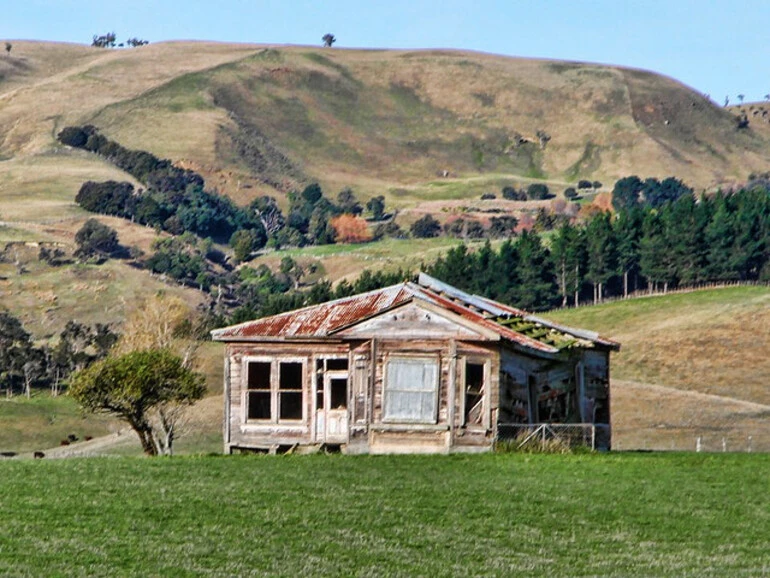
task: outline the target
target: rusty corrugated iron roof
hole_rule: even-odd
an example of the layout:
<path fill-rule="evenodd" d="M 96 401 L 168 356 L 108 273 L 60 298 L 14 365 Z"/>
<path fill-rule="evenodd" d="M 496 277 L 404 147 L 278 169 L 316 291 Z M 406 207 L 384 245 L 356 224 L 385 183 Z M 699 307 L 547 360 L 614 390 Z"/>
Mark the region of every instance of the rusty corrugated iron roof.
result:
<path fill-rule="evenodd" d="M 415 291 L 413 283 L 403 283 L 398 285 L 299 309 L 213 331 L 213 339 L 226 341 L 279 338 L 287 339 L 296 338 L 316 338 L 325 337 L 338 328 L 351 325 L 358 321 L 413 299 Z"/>
<path fill-rule="evenodd" d="M 619 350 L 618 343 L 599 337 L 596 333 L 557 325 L 530 315 L 523 311 L 479 296 L 468 294 L 421 273 L 416 283 L 408 282 L 268 317 L 213 331 L 212 336 L 215 341 L 263 341 L 329 338 L 337 331 L 415 300 L 420 300 L 433 304 L 478 326 L 494 332 L 502 338 L 526 348 L 548 353 L 555 353 L 575 345 L 590 346 L 597 344 Z"/>

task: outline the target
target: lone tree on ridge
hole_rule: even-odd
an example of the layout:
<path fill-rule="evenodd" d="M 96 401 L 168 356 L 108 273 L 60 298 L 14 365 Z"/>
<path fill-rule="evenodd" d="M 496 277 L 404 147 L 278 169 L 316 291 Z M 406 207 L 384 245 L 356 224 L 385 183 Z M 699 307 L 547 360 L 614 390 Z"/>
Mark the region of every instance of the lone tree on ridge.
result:
<path fill-rule="evenodd" d="M 334 35 L 330 33 L 326 33 L 322 38 L 324 48 L 325 47 L 332 47 L 332 46 L 336 41 L 336 39 Z"/>

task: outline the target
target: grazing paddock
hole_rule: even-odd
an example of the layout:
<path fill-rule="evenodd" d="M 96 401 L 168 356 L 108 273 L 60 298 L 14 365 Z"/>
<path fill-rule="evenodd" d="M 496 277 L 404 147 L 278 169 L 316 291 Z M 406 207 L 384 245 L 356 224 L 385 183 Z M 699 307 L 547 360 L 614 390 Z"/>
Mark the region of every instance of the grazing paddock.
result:
<path fill-rule="evenodd" d="M 0 575 L 115 576 L 253 575 L 428 576 L 468 575 L 629 576 L 760 576 L 770 573 L 770 498 L 767 483 L 770 473 L 770 456 L 757 454 L 617 454 L 555 455 L 494 454 L 470 456 L 249 456 L 152 459 L 0 460 Z"/>

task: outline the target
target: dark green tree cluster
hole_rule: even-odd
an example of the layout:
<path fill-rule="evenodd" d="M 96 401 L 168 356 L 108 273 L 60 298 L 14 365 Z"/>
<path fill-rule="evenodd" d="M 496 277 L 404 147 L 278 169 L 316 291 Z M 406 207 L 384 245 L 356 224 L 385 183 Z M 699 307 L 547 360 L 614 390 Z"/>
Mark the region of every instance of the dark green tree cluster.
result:
<path fill-rule="evenodd" d="M 410 228 L 411 235 L 416 238 L 430 238 L 439 236 L 442 232 L 446 236 L 461 239 L 481 239 L 488 238 L 493 239 L 510 238 L 516 235 L 516 228 L 519 222 L 517 218 L 509 215 L 493 216 L 486 227 L 480 220 L 461 217 L 449 220 L 443 226 L 431 215 L 426 215 L 413 223 Z M 542 209 L 543 215 L 547 215 L 546 221 L 542 228 L 547 229 L 552 228 L 552 220 L 557 218 L 551 213 Z"/>
<path fill-rule="evenodd" d="M 441 224 L 432 215 L 428 214 L 415 221 L 410 227 L 410 232 L 414 238 L 430 238 L 439 236 L 442 229 Z"/>
<path fill-rule="evenodd" d="M 547 185 L 540 183 L 532 183 L 525 188 L 519 189 L 512 186 L 505 186 L 501 189 L 501 193 L 504 199 L 520 201 L 533 200 L 546 200 L 554 197 L 555 195 L 551 193 Z"/>
<path fill-rule="evenodd" d="M 121 253 L 122 248 L 118 240 L 117 232 L 110 227 L 101 223 L 95 219 L 88 219 L 81 229 L 76 232 L 75 239 L 78 247 L 74 255 L 79 259 L 88 259 L 92 258 L 105 259 L 117 255 Z"/>
<path fill-rule="evenodd" d="M 318 183 L 312 183 L 300 191 L 290 192 L 288 196 L 290 203 L 288 215 L 284 216 L 274 198 L 265 196 L 256 199 L 249 205 L 249 209 L 260 220 L 268 235 L 267 245 L 274 248 L 286 246 L 297 246 L 331 244 L 336 242 L 336 232 L 330 221 L 335 217 L 344 214 L 358 216 L 362 214 L 364 209 L 350 188 L 345 188 L 339 192 L 335 203 L 329 200 Z M 384 214 L 384 197 L 380 196 L 372 199 L 366 205 L 374 220 L 382 219 Z M 236 239 L 242 247 L 246 242 L 242 235 Z"/>
<path fill-rule="evenodd" d="M 87 182 L 82 185 L 76 197 L 76 202 L 88 211 L 131 219 L 138 223 L 157 227 L 175 234 L 189 231 L 201 236 L 226 241 L 238 230 L 252 229 L 261 240 L 263 246 L 266 239 L 263 225 L 252 211 L 239 208 L 227 198 L 206 191 L 204 179 L 196 172 L 174 166 L 168 159 L 160 159 L 148 152 L 128 149 L 100 134 L 95 127 L 89 125 L 78 127 L 67 127 L 59 133 L 58 138 L 63 144 L 96 153 L 130 174 L 146 186 L 147 190 L 137 192 L 130 183 L 110 181 L 99 183 Z"/>
<path fill-rule="evenodd" d="M 488 242 L 478 251 L 470 253 L 465 245 L 458 245 L 427 268 L 427 273 L 449 284 L 470 292 L 480 294 L 499 301 L 534 310 L 548 308 L 555 303 L 556 291 L 553 268 L 548 249 L 543 245 L 540 236 L 525 230 L 516 240 L 505 240 L 496 252 Z"/>
<path fill-rule="evenodd" d="M 770 193 L 763 187 L 698 199 L 688 193 L 654 208 L 640 203 L 613 216 L 609 213 L 598 213 L 581 226 L 564 223 L 550 239 L 550 247 L 545 247 L 538 234 L 525 232 L 517 240 L 508 240 L 496 251 L 488 244 L 474 254 L 462 246 L 452 249 L 428 268 L 428 273 L 463 289 L 524 308 L 535 310 L 589 300 L 597 302 L 609 296 L 626 294 L 637 289 L 665 290 L 678 286 L 689 286 L 705 282 L 770 280 Z"/>
<path fill-rule="evenodd" d="M 110 32 L 102 35 L 94 35 L 91 46 L 101 48 L 111 48 L 115 47 L 116 41 L 116 35 L 114 32 Z"/>
<path fill-rule="evenodd" d="M 662 181 L 654 178 L 649 178 L 643 181 L 638 176 L 630 176 L 617 180 L 612 192 L 612 203 L 616 211 L 633 208 L 640 205 L 653 208 L 675 201 L 684 195 L 693 195 L 693 190 L 678 179 L 670 176 Z"/>
<path fill-rule="evenodd" d="M 145 261 L 145 265 L 154 273 L 167 275 L 180 283 L 206 291 L 210 289 L 212 285 L 224 281 L 219 274 L 214 270 L 211 257 L 212 245 L 210 241 L 200 239 L 188 232 L 180 236 L 160 238 L 153 242 L 154 253 Z"/>
<path fill-rule="evenodd" d="M 177 235 L 187 232 L 225 242 L 229 241 L 239 261 L 247 260 L 249 255 L 269 243 L 273 247 L 334 243 L 336 233 L 329 220 L 340 214 L 360 215 L 364 210 L 351 189 L 345 188 L 338 194 L 336 204 L 326 198 L 317 182 L 310 184 L 303 190 L 289 193 L 290 205 L 288 216 L 284 216 L 273 197 L 258 197 L 246 208 L 239 208 L 225 197 L 205 191 L 205 180 L 195 171 L 175 167 L 168 159 L 160 159 L 145 151 L 128 149 L 100 134 L 94 126 L 65 127 L 57 137 L 64 144 L 99 154 L 146 185 L 147 190 L 135 191 L 130 182 L 85 182 L 76 196 L 76 202 L 86 210 L 130 219 L 138 223 L 153 226 Z M 384 198 L 376 197 L 366 205 L 376 221 L 384 216 Z"/>
<path fill-rule="evenodd" d="M 105 356 L 118 337 L 108 325 L 100 324 L 89 326 L 70 320 L 58 337 L 50 344 L 37 345 L 18 319 L 6 311 L 0 311 L 0 387 L 8 395 L 24 391 L 29 393 L 32 388 L 50 387 L 52 392 L 58 393 L 61 382 L 73 372 L 88 366 L 95 361 Z"/>

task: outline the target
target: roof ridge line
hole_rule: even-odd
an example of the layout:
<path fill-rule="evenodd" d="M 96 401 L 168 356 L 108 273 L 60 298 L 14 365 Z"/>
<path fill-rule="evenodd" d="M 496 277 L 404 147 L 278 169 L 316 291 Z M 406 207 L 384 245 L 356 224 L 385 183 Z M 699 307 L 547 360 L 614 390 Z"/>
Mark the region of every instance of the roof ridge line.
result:
<path fill-rule="evenodd" d="M 226 329 L 231 330 L 258 321 L 290 314 L 293 315 L 313 308 L 338 304 L 348 300 L 356 299 L 401 286 L 405 288 L 410 285 L 415 285 L 408 280 L 398 283 L 377 289 L 373 289 L 369 291 L 335 299 L 299 308 L 245 321 L 238 324 L 229 326 L 222 328 L 213 330 L 210 332 L 212 336 Z M 409 287 L 410 291 L 414 291 L 413 287 Z"/>

